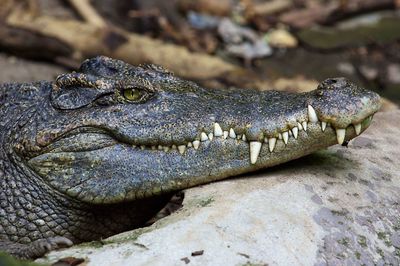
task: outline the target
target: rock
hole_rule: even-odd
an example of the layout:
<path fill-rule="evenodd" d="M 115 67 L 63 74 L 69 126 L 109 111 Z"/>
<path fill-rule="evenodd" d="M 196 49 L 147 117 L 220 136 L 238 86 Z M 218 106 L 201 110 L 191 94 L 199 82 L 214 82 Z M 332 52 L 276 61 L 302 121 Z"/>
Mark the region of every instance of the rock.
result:
<path fill-rule="evenodd" d="M 396 84 L 400 84 L 400 64 L 389 64 L 387 68 L 387 77 L 390 82 Z"/>
<path fill-rule="evenodd" d="M 395 42 L 400 36 L 400 32 L 398 28 L 400 17 L 397 13 L 393 12 L 389 13 L 383 12 L 381 13 L 375 13 L 353 18 L 336 24 L 335 26 L 317 26 L 305 28 L 297 32 L 296 36 L 300 41 L 308 46 L 321 50 L 328 49 L 335 49 L 347 47 L 357 47 L 372 43 L 378 43 L 381 45 Z"/>
<path fill-rule="evenodd" d="M 272 49 L 262 40 L 258 40 L 252 44 L 248 42 L 246 42 L 239 44 L 232 44 L 226 45 L 226 51 L 230 54 L 240 58 L 242 58 L 248 61 L 250 61 L 254 59 L 261 58 L 268 56 L 272 54 Z"/>
<path fill-rule="evenodd" d="M 297 47 L 298 43 L 297 39 L 289 32 L 287 30 L 283 29 L 274 29 L 276 30 L 271 30 L 267 35 L 266 37 L 268 41 L 268 44 L 272 46 L 272 47 L 283 48 L 293 48 Z"/>
<path fill-rule="evenodd" d="M 379 75 L 378 69 L 370 66 L 365 65 L 361 65 L 359 69 L 360 69 L 360 73 L 368 80 L 375 80 Z"/>
<path fill-rule="evenodd" d="M 341 62 L 337 64 L 337 70 L 344 74 L 349 75 L 353 75 L 355 73 L 355 69 L 353 65 L 354 64 L 352 64 L 348 62 Z"/>
<path fill-rule="evenodd" d="M 281 265 L 381 265 L 385 264 L 399 265 L 400 261 L 400 148 L 400 110 L 376 114 L 369 129 L 349 144 L 348 148 L 337 145 L 301 159 L 259 172 L 186 190 L 182 209 L 148 227 L 120 234 L 97 243 L 79 245 L 62 251 L 51 252 L 42 262 L 53 262 L 63 257 L 84 258 L 88 265 L 185 265 L 233 265 L 256 264 Z M 195 251 L 203 251 L 202 256 L 191 256 Z"/>
<path fill-rule="evenodd" d="M 204 14 L 197 13 L 193 11 L 189 11 L 187 15 L 188 21 L 190 25 L 194 28 L 202 30 L 212 30 L 217 28 L 220 20 L 218 17 Z"/>
<path fill-rule="evenodd" d="M 218 28 L 218 33 L 223 40 L 225 44 L 225 48 L 228 53 L 237 57 L 245 59 L 248 63 L 254 59 L 261 58 L 271 55 L 273 51 L 270 46 L 266 43 L 264 39 L 258 35 L 255 31 L 250 28 L 240 26 L 236 24 L 228 18 L 225 18 L 220 21 Z"/>
<path fill-rule="evenodd" d="M 399 107 L 399 106 L 393 102 L 385 98 L 383 98 L 381 99 L 382 105 L 381 111 L 385 111 L 384 112 L 388 111 L 392 111 L 400 108 Z"/>

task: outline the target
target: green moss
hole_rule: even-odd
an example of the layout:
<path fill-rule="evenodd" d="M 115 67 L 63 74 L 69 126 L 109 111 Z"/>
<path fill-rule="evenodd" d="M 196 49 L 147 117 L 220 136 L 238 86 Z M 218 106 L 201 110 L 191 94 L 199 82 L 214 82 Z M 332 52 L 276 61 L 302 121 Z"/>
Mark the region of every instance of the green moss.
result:
<path fill-rule="evenodd" d="M 384 232 L 377 232 L 378 238 L 378 239 L 383 240 L 386 238 L 386 233 Z"/>
<path fill-rule="evenodd" d="M 154 229 L 151 227 L 145 227 L 143 228 L 135 229 L 135 230 L 123 233 L 119 235 L 101 241 L 102 244 L 119 244 L 123 242 L 132 242 L 136 241 L 139 237 L 141 235 L 148 232 L 152 231 Z"/>
<path fill-rule="evenodd" d="M 384 242 L 387 247 L 391 247 L 392 245 L 392 243 L 389 237 L 388 233 L 384 232 L 377 232 L 378 238 L 379 239 L 383 241 L 384 241 Z"/>
<path fill-rule="evenodd" d="M 263 263 L 258 263 L 246 262 L 245 264 L 241 264 L 241 266 L 266 266 L 269 264 Z"/>
<path fill-rule="evenodd" d="M 360 260 L 361 256 L 361 253 L 357 251 L 356 250 L 355 255 L 358 260 Z"/>
<path fill-rule="evenodd" d="M 384 253 L 382 249 L 378 248 L 376 250 L 379 255 L 383 258 L 384 258 Z"/>
<path fill-rule="evenodd" d="M 393 229 L 397 231 L 399 231 L 400 229 L 400 220 L 399 220 L 393 225 Z"/>
<path fill-rule="evenodd" d="M 346 216 L 348 212 L 345 210 L 341 210 L 339 211 L 335 210 L 331 210 L 332 214 L 336 215 L 337 216 Z"/>
<path fill-rule="evenodd" d="M 395 256 L 400 257 L 400 249 L 399 248 L 395 248 L 395 253 L 394 251 Z"/>
<path fill-rule="evenodd" d="M 86 247 L 91 248 L 100 248 L 105 244 L 101 241 L 93 241 L 89 242 L 86 242 L 79 245 L 79 247 L 86 248 Z"/>
<path fill-rule="evenodd" d="M 197 205 L 201 207 L 204 207 L 209 206 L 213 201 L 214 203 L 214 199 L 212 198 L 207 198 L 209 199 L 204 199 L 199 202 L 198 203 Z"/>
<path fill-rule="evenodd" d="M 21 260 L 18 260 L 14 258 L 7 254 L 3 253 L 0 252 L 0 265 L 3 266 L 3 265 L 6 266 L 43 266 L 46 264 L 41 264 L 33 262 Z"/>
<path fill-rule="evenodd" d="M 349 238 L 345 237 L 346 238 L 343 238 L 337 241 L 338 243 L 347 247 L 349 246 Z"/>
<path fill-rule="evenodd" d="M 364 248 L 367 248 L 367 239 L 366 237 L 362 235 L 358 235 L 358 237 L 357 241 L 360 246 Z"/>
<path fill-rule="evenodd" d="M 337 253 L 339 254 L 336 254 L 336 257 L 339 259 L 344 259 L 347 257 L 343 254 L 341 253 Z"/>

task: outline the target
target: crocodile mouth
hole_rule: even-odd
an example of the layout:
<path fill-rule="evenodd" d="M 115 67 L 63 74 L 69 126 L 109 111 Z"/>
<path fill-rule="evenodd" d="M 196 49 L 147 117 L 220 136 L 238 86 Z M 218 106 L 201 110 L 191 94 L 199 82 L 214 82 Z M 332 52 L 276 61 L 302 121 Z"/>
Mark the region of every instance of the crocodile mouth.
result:
<path fill-rule="evenodd" d="M 296 143 L 299 137 L 300 132 L 304 131 L 306 137 L 317 133 L 311 133 L 306 130 L 315 130 L 317 124 L 320 134 L 326 133 L 326 135 L 335 132 L 337 144 L 343 144 L 350 135 L 358 135 L 368 127 L 372 119 L 373 114 L 368 116 L 360 122 L 351 124 L 344 128 L 336 128 L 327 121 L 322 121 L 318 117 L 316 112 L 312 106 L 309 104 L 306 110 L 307 114 L 306 119 L 302 121 L 299 118 L 297 125 L 285 130 L 277 130 L 274 134 L 269 134 L 263 131 L 261 139 L 255 140 L 250 140 L 246 133 L 240 134 L 233 128 L 222 128 L 219 122 L 213 123 L 211 132 L 202 131 L 191 141 L 183 143 L 160 144 L 158 145 L 129 141 L 115 136 L 108 130 L 100 128 L 87 126 L 76 128 L 66 133 L 43 149 L 41 153 L 63 153 L 88 152 L 102 149 L 118 145 L 129 146 L 134 152 L 149 151 L 168 153 L 175 153 L 181 156 L 185 156 L 190 149 L 199 150 L 202 146 L 206 147 L 217 140 L 224 141 L 235 141 L 229 143 L 238 145 L 243 144 L 248 145 L 249 153 L 249 159 L 251 164 L 256 164 L 263 146 L 266 145 L 268 151 L 272 154 L 277 146 L 285 148 L 290 141 Z M 346 134 L 351 129 L 352 133 Z M 300 146 L 305 142 L 299 143 Z"/>
<path fill-rule="evenodd" d="M 28 165 L 46 182 L 61 193 L 91 204 L 120 202 L 149 197 L 165 192 L 181 189 L 263 168 L 280 164 L 292 160 L 337 143 L 344 144 L 367 128 L 371 122 L 372 115 L 367 113 L 366 118 L 358 118 L 354 124 L 350 124 L 345 128 L 335 128 L 334 124 L 319 120 L 313 108 L 309 107 L 302 110 L 296 117 L 303 117 L 292 128 L 274 133 L 260 132 L 259 139 L 254 139 L 241 128 L 226 128 L 223 123 L 214 122 L 209 131 L 201 130 L 191 141 L 159 145 L 143 143 L 137 143 L 126 136 L 119 135 L 108 129 L 92 127 L 84 127 L 73 129 L 44 148 L 42 153 L 28 160 Z"/>

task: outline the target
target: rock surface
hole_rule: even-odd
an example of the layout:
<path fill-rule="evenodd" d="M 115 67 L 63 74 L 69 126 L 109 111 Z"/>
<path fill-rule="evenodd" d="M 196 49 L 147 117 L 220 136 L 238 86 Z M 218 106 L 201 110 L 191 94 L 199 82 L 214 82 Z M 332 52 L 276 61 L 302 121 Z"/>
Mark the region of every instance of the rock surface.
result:
<path fill-rule="evenodd" d="M 182 209 L 148 227 L 123 233 L 100 242 L 84 244 L 68 249 L 51 253 L 40 262 L 53 262 L 64 257 L 71 256 L 85 259 L 88 265 L 276 265 L 381 265 L 386 264 L 399 265 L 400 259 L 400 110 L 377 114 L 370 128 L 346 147 L 336 146 L 295 161 L 257 173 L 186 190 L 186 194 Z M 203 255 L 191 256 L 195 251 L 203 251 Z"/>

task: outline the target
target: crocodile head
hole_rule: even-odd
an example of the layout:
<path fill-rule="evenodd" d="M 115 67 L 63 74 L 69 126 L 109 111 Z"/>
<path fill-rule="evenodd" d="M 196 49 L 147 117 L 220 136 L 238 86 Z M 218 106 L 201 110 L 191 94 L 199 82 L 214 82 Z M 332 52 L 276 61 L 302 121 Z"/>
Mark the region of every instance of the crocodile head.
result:
<path fill-rule="evenodd" d="M 328 79 L 321 83 L 316 90 L 300 94 L 283 92 L 236 89 L 210 90 L 178 78 L 163 68 L 152 65 L 134 67 L 120 61 L 102 57 L 97 57 L 84 62 L 78 72 L 59 76 L 51 89 L 48 101 L 44 101 L 35 128 L 20 134 L 25 141 L 16 148 L 26 158 L 28 165 L 50 185 L 61 193 L 81 201 L 92 203 L 115 203 L 143 198 L 169 191 L 185 188 L 285 162 L 308 154 L 336 143 L 342 144 L 359 134 L 369 126 L 372 116 L 381 107 L 378 94 L 360 88 L 343 78 Z"/>

